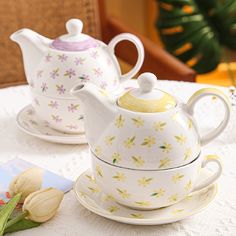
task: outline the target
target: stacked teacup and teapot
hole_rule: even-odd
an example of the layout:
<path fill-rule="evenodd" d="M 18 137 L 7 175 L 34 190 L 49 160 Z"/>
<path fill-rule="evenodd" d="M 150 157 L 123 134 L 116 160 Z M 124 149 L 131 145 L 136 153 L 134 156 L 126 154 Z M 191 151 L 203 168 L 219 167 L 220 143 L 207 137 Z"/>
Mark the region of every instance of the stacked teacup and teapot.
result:
<path fill-rule="evenodd" d="M 68 33 L 53 41 L 45 38 L 29 30 L 23 30 L 15 33 L 12 38 L 19 43 L 23 51 L 24 62 L 27 78 L 31 86 L 34 107 L 38 115 L 49 122 L 53 128 L 66 132 L 81 132 L 83 126 L 78 116 L 84 117 L 86 137 L 91 151 L 92 171 L 96 182 L 103 192 L 112 196 L 118 203 L 135 209 L 148 210 L 169 206 L 179 202 L 190 194 L 211 185 L 222 173 L 222 165 L 220 160 L 216 155 L 201 156 L 201 147 L 217 137 L 225 128 L 229 120 L 230 112 L 230 106 L 226 97 L 222 92 L 214 88 L 203 88 L 192 95 L 186 104 L 175 97 L 159 89 L 156 76 L 151 73 L 144 73 L 138 76 L 136 88 L 123 89 L 121 83 L 132 77 L 140 68 L 143 61 L 143 48 L 141 43 L 135 36 L 128 34 L 121 34 L 116 37 L 107 45 L 81 33 L 82 23 L 78 20 L 72 19 L 66 23 Z M 198 130 L 198 125 L 194 119 L 194 108 L 200 99 L 207 96 L 214 96 L 221 100 L 224 106 L 225 112 L 224 118 L 218 127 L 201 136 Z M 114 55 L 114 46 L 122 40 L 129 40 L 135 44 L 139 53 L 136 65 L 129 73 L 122 75 Z M 213 174 L 198 182 L 201 171 L 209 162 L 218 165 Z M 50 107 L 52 98 L 59 104 L 56 116 L 62 118 L 62 122 L 54 122 Z M 74 113 L 68 112 L 70 106 Z"/>
<path fill-rule="evenodd" d="M 83 119 L 83 112 L 81 106 L 81 102 L 70 94 L 70 90 L 74 85 L 87 83 L 88 81 L 109 92 L 115 93 L 119 93 L 122 88 L 121 84 L 136 74 L 139 70 L 143 62 L 144 56 L 143 47 L 141 41 L 135 36 L 129 33 L 125 33 L 118 35 L 111 40 L 108 45 L 81 32 L 83 27 L 82 22 L 78 19 L 71 19 L 66 24 L 66 28 L 68 33 L 59 37 L 54 40 L 48 39 L 29 29 L 21 29 L 11 35 L 11 39 L 19 44 L 22 51 L 24 63 L 24 67 L 27 80 L 30 86 L 32 101 L 32 105 L 38 117 L 42 120 L 46 121 L 52 128 L 62 132 L 74 134 L 84 132 Z M 121 75 L 120 67 L 114 53 L 115 48 L 118 43 L 124 40 L 131 41 L 136 47 L 138 52 L 138 56 L 136 64 L 128 73 Z"/>
<path fill-rule="evenodd" d="M 223 131 L 228 122 L 230 113 L 227 98 L 218 90 L 209 88 L 199 90 L 184 104 L 171 95 L 156 88 L 156 76 L 150 73 L 143 73 L 138 78 L 138 87 L 125 92 L 117 98 L 107 94 L 93 84 L 79 85 L 72 89 L 72 93 L 84 102 L 85 124 L 86 133 L 92 156 L 92 171 L 97 184 L 107 194 L 112 195 L 118 203 L 132 208 L 146 210 L 169 206 L 183 199 L 192 192 L 205 188 L 214 182 L 220 175 L 222 171 L 222 164 L 216 155 L 201 156 L 201 146 L 208 143 Z M 192 116 L 195 105 L 204 96 L 216 96 L 223 102 L 225 110 L 225 117 L 218 127 L 202 137 L 199 136 L 197 125 Z M 212 161 L 218 166 L 214 173 L 202 182 L 197 182 L 202 168 Z"/>

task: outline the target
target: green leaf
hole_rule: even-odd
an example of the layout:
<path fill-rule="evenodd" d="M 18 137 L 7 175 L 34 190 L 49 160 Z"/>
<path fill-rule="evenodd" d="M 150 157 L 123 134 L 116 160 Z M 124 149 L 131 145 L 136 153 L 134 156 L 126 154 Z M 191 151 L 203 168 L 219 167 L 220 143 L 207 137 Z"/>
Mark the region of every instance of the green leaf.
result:
<path fill-rule="evenodd" d="M 2 236 L 8 220 L 14 210 L 16 206 L 20 200 L 21 196 L 21 193 L 19 193 L 16 195 L 7 202 L 1 210 L 0 213 L 0 236 Z"/>
<path fill-rule="evenodd" d="M 21 220 L 7 228 L 6 230 L 5 228 L 4 234 L 6 233 L 10 233 L 19 231 L 29 229 L 34 227 L 38 227 L 41 223 L 30 221 L 32 220 L 23 219 Z"/>

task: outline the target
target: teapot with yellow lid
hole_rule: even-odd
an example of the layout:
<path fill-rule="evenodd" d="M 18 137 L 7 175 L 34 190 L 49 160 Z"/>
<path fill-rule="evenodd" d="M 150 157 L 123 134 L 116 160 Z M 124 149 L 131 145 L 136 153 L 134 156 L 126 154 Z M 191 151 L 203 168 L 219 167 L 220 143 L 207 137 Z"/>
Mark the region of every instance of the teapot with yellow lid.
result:
<path fill-rule="evenodd" d="M 133 88 L 126 92 L 118 98 L 113 98 L 103 90 L 90 83 L 76 86 L 70 91 L 73 95 L 81 99 L 84 105 L 86 136 L 92 152 L 100 159 L 113 165 L 133 169 L 152 170 L 173 168 L 181 166 L 191 162 L 199 156 L 201 145 L 207 144 L 221 133 L 225 128 L 229 120 L 230 114 L 230 106 L 226 96 L 220 91 L 214 88 L 205 88 L 198 91 L 192 95 L 186 104 L 169 94 L 156 88 L 156 75 L 149 73 L 143 73 L 138 78 L 139 88 Z M 216 96 L 223 102 L 225 110 L 225 114 L 223 119 L 219 126 L 203 136 L 199 135 L 198 127 L 193 117 L 195 104 L 204 96 Z"/>

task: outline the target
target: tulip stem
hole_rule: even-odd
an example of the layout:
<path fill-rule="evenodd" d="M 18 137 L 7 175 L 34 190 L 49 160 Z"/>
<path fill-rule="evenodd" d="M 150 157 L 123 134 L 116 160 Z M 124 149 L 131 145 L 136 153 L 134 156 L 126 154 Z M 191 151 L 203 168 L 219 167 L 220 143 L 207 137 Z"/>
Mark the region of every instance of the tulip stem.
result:
<path fill-rule="evenodd" d="M 28 213 L 29 212 L 25 211 L 23 212 L 14 218 L 8 221 L 6 225 L 6 230 L 8 228 L 19 221 L 25 218 L 28 214 Z"/>

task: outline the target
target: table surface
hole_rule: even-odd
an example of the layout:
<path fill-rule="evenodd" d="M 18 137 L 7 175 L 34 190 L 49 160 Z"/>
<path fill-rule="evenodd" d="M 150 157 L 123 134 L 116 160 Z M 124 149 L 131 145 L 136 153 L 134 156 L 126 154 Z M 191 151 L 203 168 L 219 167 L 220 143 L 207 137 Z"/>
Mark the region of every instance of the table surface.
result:
<path fill-rule="evenodd" d="M 205 211 L 182 221 L 166 225 L 158 226 L 136 226 L 119 223 L 103 218 L 89 211 L 79 204 L 72 190 L 66 194 L 59 211 L 55 218 L 39 227 L 34 229 L 15 233 L 14 235 L 34 236 L 51 235 L 49 236 L 59 235 L 68 236 L 121 235 L 153 235 L 166 236 L 173 235 L 177 236 L 182 235 L 206 235 L 210 236 L 223 235 L 231 236 L 236 235 L 236 166 L 235 162 L 236 154 L 236 110 L 234 107 L 230 122 L 224 133 L 208 145 L 202 148 L 202 154 L 218 154 L 223 160 L 224 166 L 224 170 L 222 175 L 218 182 L 219 186 L 219 191 L 216 198 Z M 30 96 L 28 86 L 20 86 L 0 90 L 0 164 L 17 157 L 33 163 L 65 177 L 74 180 L 85 170 L 90 167 L 90 159 L 87 145 L 65 145 L 49 143 L 30 136 L 17 129 L 16 122 L 16 115 L 22 108 L 30 103 Z M 196 119 L 199 124 L 201 133 L 215 126 L 223 118 L 223 106 L 217 99 L 207 98 L 199 102 L 195 114 Z M 173 94 L 177 97 L 186 102 L 193 92 L 202 87 L 207 87 L 207 85 L 180 82 L 158 81 L 158 87 Z M 136 82 L 130 81 L 131 86 Z M 224 88 L 219 88 L 223 90 L 228 91 Z"/>

